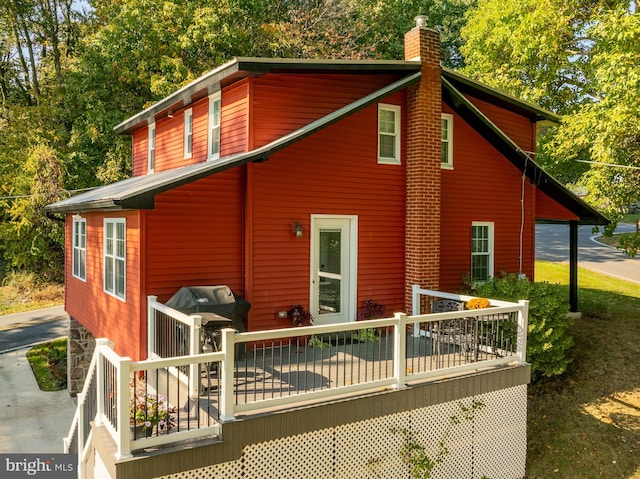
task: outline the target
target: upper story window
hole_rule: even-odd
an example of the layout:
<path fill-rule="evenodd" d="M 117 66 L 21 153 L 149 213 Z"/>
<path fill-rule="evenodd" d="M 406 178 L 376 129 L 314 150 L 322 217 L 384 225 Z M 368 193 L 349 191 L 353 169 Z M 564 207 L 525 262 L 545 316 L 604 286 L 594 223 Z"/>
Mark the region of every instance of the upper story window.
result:
<path fill-rule="evenodd" d="M 193 142 L 193 112 L 191 108 L 184 110 L 184 158 L 192 158 Z"/>
<path fill-rule="evenodd" d="M 122 218 L 109 218 L 104 220 L 104 291 L 124 301 L 126 297 L 126 220 Z"/>
<path fill-rule="evenodd" d="M 472 222 L 472 237 L 471 282 L 480 282 L 485 281 L 493 276 L 494 250 L 494 222 Z"/>
<path fill-rule="evenodd" d="M 220 157 L 220 131 L 221 109 L 221 96 L 219 91 L 209 96 L 208 145 L 208 159 L 213 160 Z"/>
<path fill-rule="evenodd" d="M 441 153 L 441 167 L 451 169 L 453 168 L 453 115 L 442 113 L 441 142 L 442 146 Z"/>
<path fill-rule="evenodd" d="M 74 218 L 72 226 L 72 273 L 73 277 L 86 281 L 86 218 Z"/>
<path fill-rule="evenodd" d="M 378 107 L 378 163 L 385 164 L 400 164 L 400 107 L 395 105 L 379 104 Z"/>
<path fill-rule="evenodd" d="M 154 122 L 148 126 L 148 163 L 147 167 L 148 173 L 154 173 L 155 161 L 156 139 L 156 126 Z"/>

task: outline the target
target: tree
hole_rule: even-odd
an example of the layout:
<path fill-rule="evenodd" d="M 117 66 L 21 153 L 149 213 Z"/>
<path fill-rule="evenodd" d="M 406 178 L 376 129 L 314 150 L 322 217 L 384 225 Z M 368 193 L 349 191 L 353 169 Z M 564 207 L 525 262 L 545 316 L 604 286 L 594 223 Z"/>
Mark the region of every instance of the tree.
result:
<path fill-rule="evenodd" d="M 586 200 L 607 212 L 612 219 L 617 219 L 631 203 L 640 199 L 640 35 L 640 19 L 626 1 L 567 2 L 554 0 L 514 2 L 508 1 L 480 0 L 477 10 L 472 11 L 463 33 L 468 43 L 462 48 L 468 63 L 466 72 L 508 92 L 565 114 L 560 126 L 542 137 L 536 161 L 569 184 L 587 186 L 589 193 Z M 627 251 L 632 252 L 640 245 L 640 237 L 627 244 Z"/>

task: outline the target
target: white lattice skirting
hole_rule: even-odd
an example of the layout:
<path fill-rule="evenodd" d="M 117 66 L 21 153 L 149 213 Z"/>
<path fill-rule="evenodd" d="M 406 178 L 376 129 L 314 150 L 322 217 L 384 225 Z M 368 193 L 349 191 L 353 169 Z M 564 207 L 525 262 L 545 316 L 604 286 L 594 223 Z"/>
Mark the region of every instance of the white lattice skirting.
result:
<path fill-rule="evenodd" d="M 327 479 L 386 479 L 411 478 L 410 464 L 404 460 L 401 453 L 404 440 L 403 434 L 392 431 L 404 429 L 410 433 L 414 443 L 422 446 L 429 458 L 436 458 L 440 441 L 449 450 L 433 471 L 431 479 L 478 479 L 485 477 L 492 479 L 520 479 L 525 475 L 526 439 L 527 385 L 522 385 L 477 396 L 392 415 L 246 446 L 240 460 L 164 476 L 158 479 Z M 471 417 L 465 418 L 460 406 L 469 407 L 475 401 L 483 404 Z"/>

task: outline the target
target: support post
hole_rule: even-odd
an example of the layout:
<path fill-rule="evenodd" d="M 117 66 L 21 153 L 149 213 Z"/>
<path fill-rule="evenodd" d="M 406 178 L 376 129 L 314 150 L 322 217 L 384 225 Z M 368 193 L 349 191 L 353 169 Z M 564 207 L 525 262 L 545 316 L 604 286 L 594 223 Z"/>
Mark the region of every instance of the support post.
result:
<path fill-rule="evenodd" d="M 118 441 L 116 447 L 117 447 L 116 456 L 119 459 L 132 456 L 131 451 L 130 413 L 130 391 L 129 382 L 131 370 L 131 359 L 128 357 L 122 357 L 116 366 L 117 390 L 117 425 L 116 423 Z"/>
<path fill-rule="evenodd" d="M 147 359 L 150 359 L 157 349 L 156 338 L 156 332 L 155 309 L 153 306 L 157 301 L 157 296 L 151 295 L 147 297 L 147 315 L 148 319 L 147 330 L 147 340 L 148 348 Z"/>
<path fill-rule="evenodd" d="M 569 290 L 569 295 L 570 313 L 578 313 L 578 221 L 570 221 L 570 267 Z"/>
<path fill-rule="evenodd" d="M 222 423 L 235 420 L 234 411 L 234 383 L 235 341 L 234 337 L 236 333 L 235 329 L 227 328 L 221 329 L 222 346 L 222 350 L 224 354 L 224 358 L 221 365 L 221 386 L 219 419 Z"/>
<path fill-rule="evenodd" d="M 191 317 L 193 321 L 190 330 L 190 346 L 189 355 L 192 357 L 200 353 L 201 341 L 201 334 L 202 316 L 198 315 L 192 315 Z M 191 363 L 189 367 L 189 383 L 191 386 L 190 397 L 194 399 L 198 398 L 200 391 L 200 382 L 199 363 Z"/>
<path fill-rule="evenodd" d="M 393 367 L 394 377 L 396 381 L 394 388 L 398 389 L 406 388 L 406 373 L 407 369 L 406 360 L 406 345 L 407 337 L 406 333 L 407 315 L 403 313 L 395 313 L 394 316 L 396 321 L 394 325 L 394 343 L 393 352 L 394 350 Z"/>
<path fill-rule="evenodd" d="M 525 300 L 519 300 L 520 309 L 518 311 L 518 327 L 517 350 L 521 363 L 526 363 L 527 346 L 528 324 L 528 317 L 529 301 Z"/>

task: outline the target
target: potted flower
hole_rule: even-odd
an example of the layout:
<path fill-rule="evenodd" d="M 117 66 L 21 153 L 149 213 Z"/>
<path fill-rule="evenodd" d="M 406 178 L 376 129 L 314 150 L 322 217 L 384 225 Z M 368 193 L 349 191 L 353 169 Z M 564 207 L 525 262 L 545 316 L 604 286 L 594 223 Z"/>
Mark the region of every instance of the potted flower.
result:
<path fill-rule="evenodd" d="M 479 298 L 474 298 L 468 301 L 465 306 L 468 310 L 483 309 L 490 307 L 490 303 L 488 299 L 484 298 L 481 298 L 477 297 Z"/>
<path fill-rule="evenodd" d="M 291 309 L 288 312 L 288 314 L 291 319 L 293 326 L 298 327 L 312 326 L 314 319 L 312 315 L 309 311 L 306 311 L 302 305 L 293 305 Z M 310 336 L 301 336 L 297 338 L 299 346 L 306 346 L 308 340 Z"/>
<path fill-rule="evenodd" d="M 158 432 L 170 428 L 170 411 L 167 401 L 162 397 L 155 394 L 134 395 L 133 403 L 130 408 L 130 416 L 132 428 L 135 428 L 134 439 L 143 436 L 150 437 L 154 429 Z M 142 430 L 142 434 L 138 434 L 138 430 Z"/>
<path fill-rule="evenodd" d="M 385 305 L 377 303 L 370 299 L 364 301 L 363 307 L 358 314 L 356 320 L 359 321 L 365 321 L 384 317 L 385 309 Z M 365 329 L 362 329 L 353 337 L 360 342 L 375 342 L 379 340 L 379 331 L 374 328 L 369 328 Z"/>

